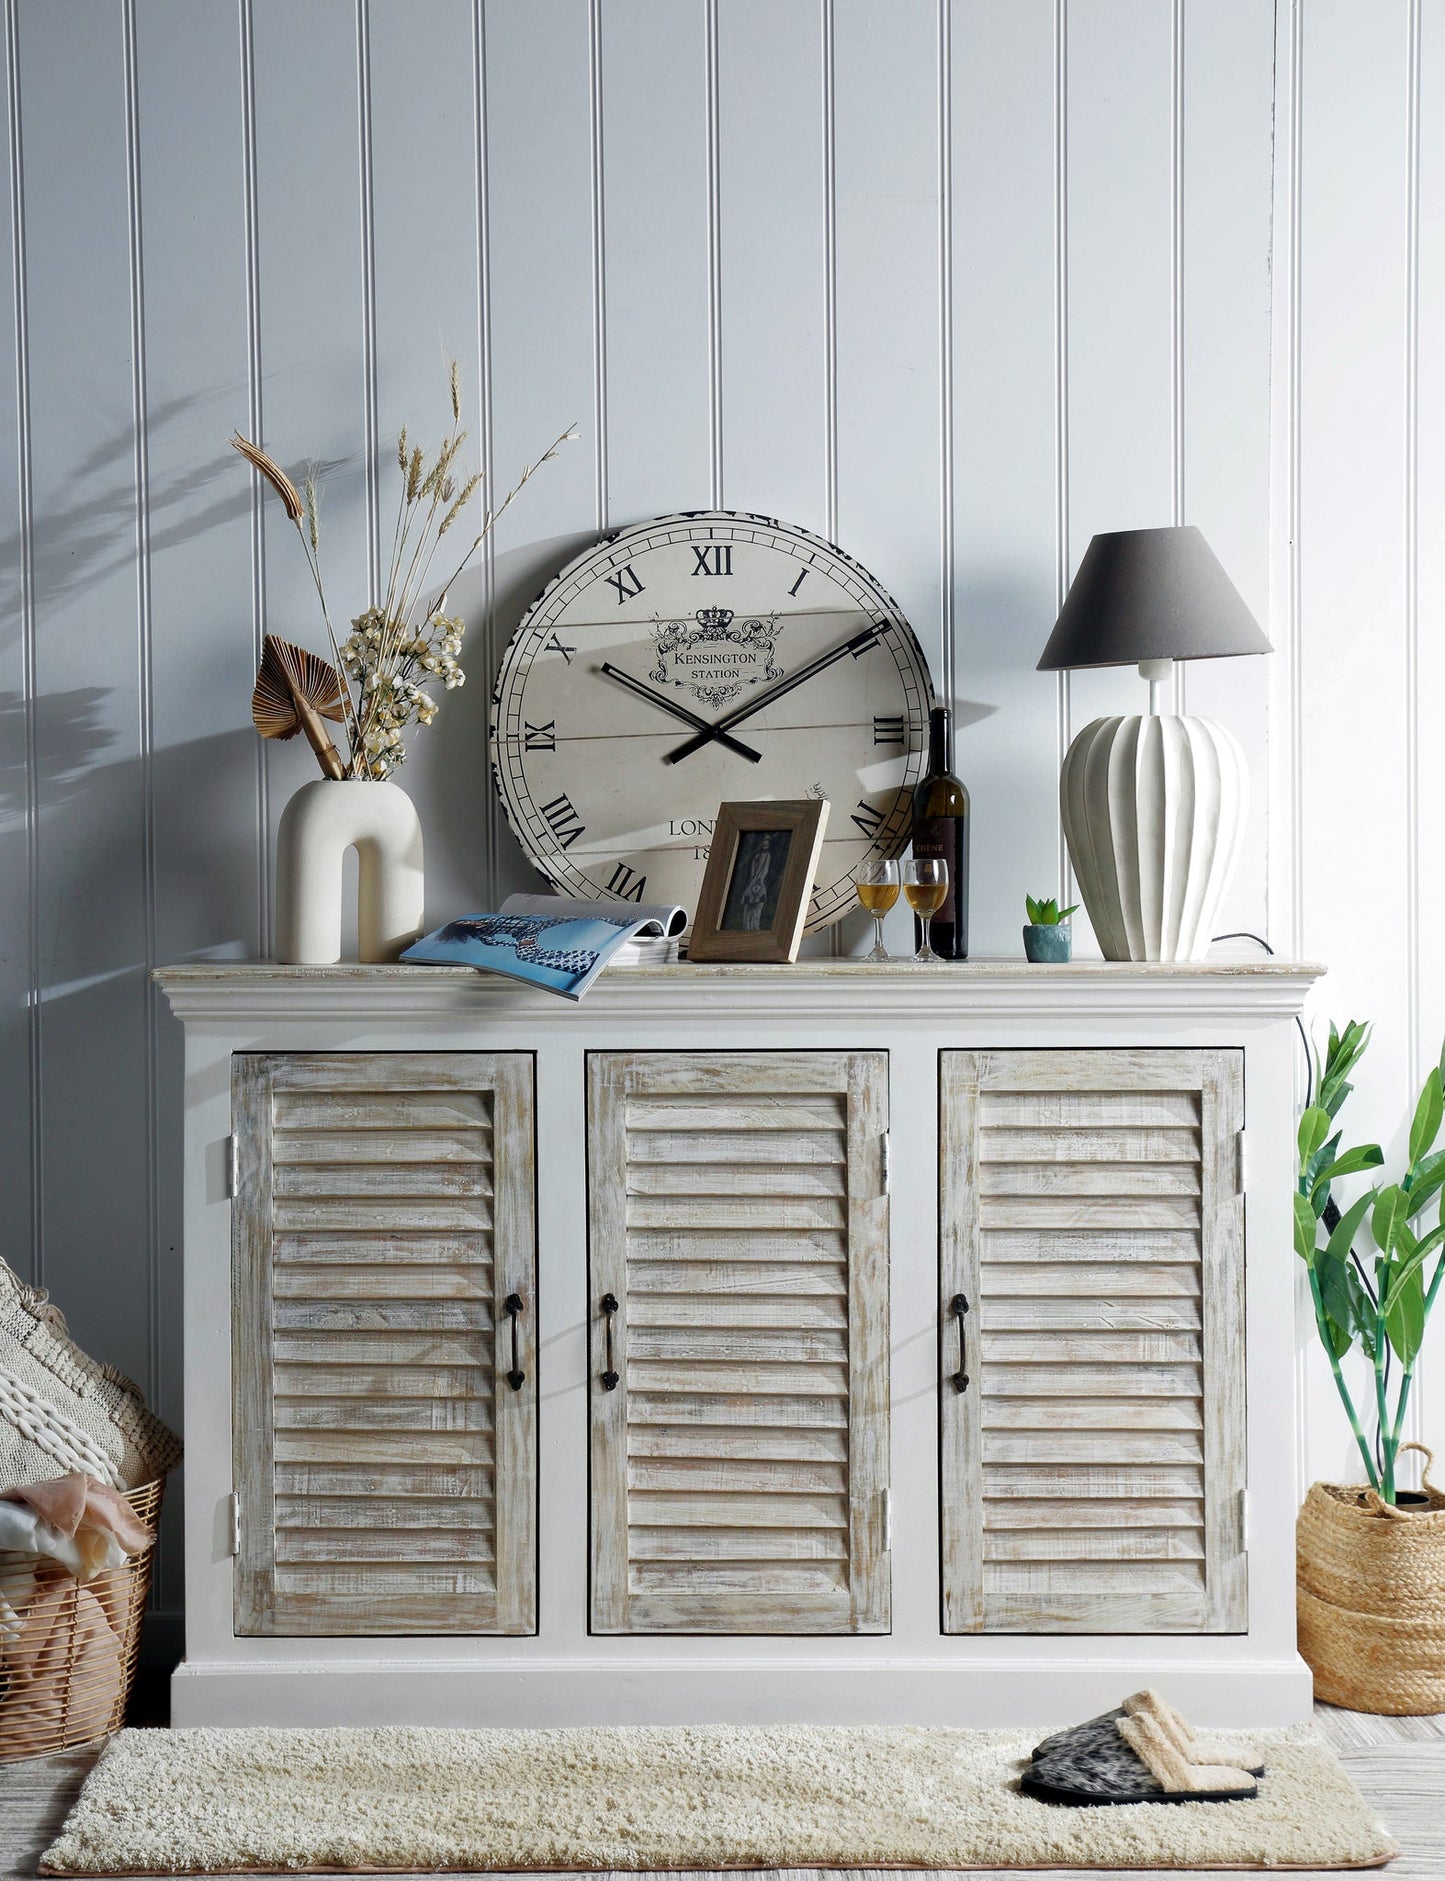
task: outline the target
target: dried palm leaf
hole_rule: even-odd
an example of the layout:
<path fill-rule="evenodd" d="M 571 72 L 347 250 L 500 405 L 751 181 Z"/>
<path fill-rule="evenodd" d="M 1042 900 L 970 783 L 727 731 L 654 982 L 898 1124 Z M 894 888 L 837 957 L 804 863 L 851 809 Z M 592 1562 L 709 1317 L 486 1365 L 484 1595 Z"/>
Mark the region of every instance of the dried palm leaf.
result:
<path fill-rule="evenodd" d="M 253 443 L 236 433 L 230 440 L 231 445 L 270 483 L 280 497 L 292 522 L 299 523 L 303 515 L 303 503 L 295 485 L 275 461 Z"/>
<path fill-rule="evenodd" d="M 269 634 L 263 641 L 263 656 L 252 700 L 253 723 L 262 737 L 284 740 L 304 731 L 325 776 L 339 780 L 344 774 L 343 762 L 322 721 L 344 719 L 346 707 L 337 669 L 307 650 Z"/>

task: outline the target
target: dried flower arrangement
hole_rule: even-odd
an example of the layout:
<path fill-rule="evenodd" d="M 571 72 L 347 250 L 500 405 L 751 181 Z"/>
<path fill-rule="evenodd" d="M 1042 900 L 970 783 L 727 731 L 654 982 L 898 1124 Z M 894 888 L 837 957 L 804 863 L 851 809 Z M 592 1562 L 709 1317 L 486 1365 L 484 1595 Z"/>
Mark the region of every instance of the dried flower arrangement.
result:
<path fill-rule="evenodd" d="M 432 462 L 402 427 L 396 450 L 402 481 L 390 565 L 383 593 L 352 620 L 350 636 L 338 643 L 321 577 L 318 491 L 313 474 L 306 477 L 302 492 L 271 456 L 237 433 L 229 442 L 275 490 L 298 534 L 318 594 L 334 664 L 268 634 L 253 699 L 253 721 L 262 736 L 285 739 L 304 731 L 327 777 L 384 780 L 406 756 L 405 735 L 411 724 L 431 725 L 439 706 L 427 684 L 453 690 L 466 679 L 459 660 L 466 623 L 445 611 L 449 589 L 535 472 L 578 434 L 573 427 L 562 433 L 542 456 L 527 466 L 499 506 L 483 508 L 479 529 L 440 589 L 431 585 L 431 568 L 439 547 L 484 482 L 480 470 L 462 478 L 455 465 L 468 434 L 462 424 L 459 368 L 454 360 L 448 365 L 452 426 Z M 345 724 L 350 755 L 343 760 L 321 722 L 327 718 Z"/>

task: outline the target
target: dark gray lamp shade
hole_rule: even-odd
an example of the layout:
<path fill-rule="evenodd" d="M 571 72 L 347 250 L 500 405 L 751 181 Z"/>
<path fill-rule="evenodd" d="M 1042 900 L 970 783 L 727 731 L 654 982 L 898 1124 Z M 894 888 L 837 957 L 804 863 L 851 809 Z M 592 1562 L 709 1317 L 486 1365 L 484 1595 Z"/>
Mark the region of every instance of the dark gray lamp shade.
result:
<path fill-rule="evenodd" d="M 1038 666 L 1038 671 L 1129 664 L 1158 659 L 1182 660 L 1267 653 L 1273 649 L 1197 526 L 1180 526 L 1097 533 L 1086 550 Z"/>

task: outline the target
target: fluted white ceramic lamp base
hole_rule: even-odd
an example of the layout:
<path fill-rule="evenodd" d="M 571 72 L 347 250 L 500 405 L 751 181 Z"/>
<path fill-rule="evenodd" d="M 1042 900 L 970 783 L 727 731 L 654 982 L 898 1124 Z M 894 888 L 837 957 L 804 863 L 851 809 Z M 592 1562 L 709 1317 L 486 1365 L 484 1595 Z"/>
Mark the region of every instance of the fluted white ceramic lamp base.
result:
<path fill-rule="evenodd" d="M 392 961 L 423 932 L 424 904 L 423 838 L 415 807 L 401 787 L 386 781 L 316 779 L 302 786 L 287 803 L 278 826 L 276 874 L 276 959 L 285 964 L 328 965 L 341 960 L 343 863 L 346 850 L 355 847 L 358 857 L 358 957 L 363 963 Z"/>
<path fill-rule="evenodd" d="M 1144 961 L 1197 961 L 1207 953 L 1219 906 L 1239 857 L 1249 785 L 1244 755 L 1236 738 L 1219 723 L 1198 716 L 1162 715 L 1095 719 L 1076 736 L 1066 756 L 1060 780 L 1061 817 L 1079 890 L 1105 959 Z"/>

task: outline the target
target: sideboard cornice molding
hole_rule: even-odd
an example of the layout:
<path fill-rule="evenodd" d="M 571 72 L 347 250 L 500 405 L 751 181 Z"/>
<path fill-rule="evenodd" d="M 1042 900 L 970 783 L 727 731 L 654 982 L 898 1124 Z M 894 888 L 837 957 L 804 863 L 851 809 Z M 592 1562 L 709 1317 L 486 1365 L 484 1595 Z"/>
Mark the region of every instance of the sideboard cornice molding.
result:
<path fill-rule="evenodd" d="M 1055 967 L 986 960 L 933 967 L 832 961 L 783 966 L 699 965 L 617 969 L 598 978 L 586 997 L 586 1013 L 599 1019 L 722 1016 L 887 1020 L 1050 1017 L 1077 1020 L 1158 1014 L 1180 1021 L 1268 1019 L 1296 1013 L 1324 968 L 1316 963 L 1269 960 L 1179 965 L 1081 961 Z M 223 1023 L 488 1017 L 561 1012 L 556 997 L 468 967 L 370 966 L 294 967 L 265 962 L 208 962 L 158 968 L 154 976 L 178 1018 Z"/>

